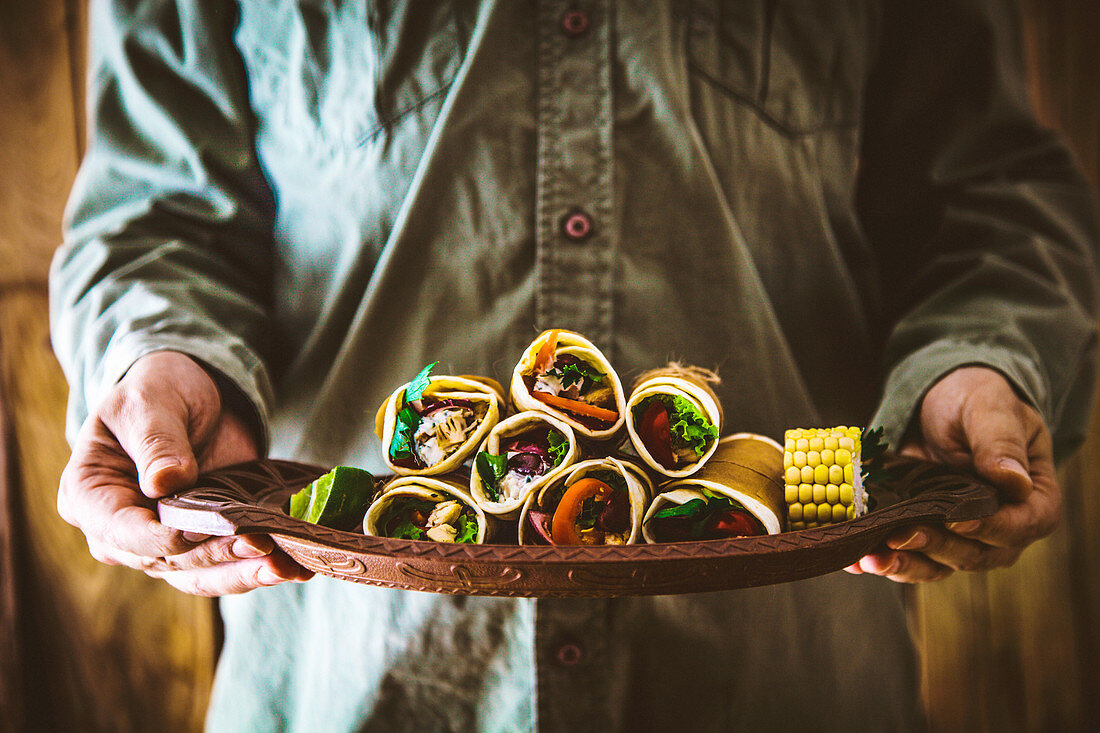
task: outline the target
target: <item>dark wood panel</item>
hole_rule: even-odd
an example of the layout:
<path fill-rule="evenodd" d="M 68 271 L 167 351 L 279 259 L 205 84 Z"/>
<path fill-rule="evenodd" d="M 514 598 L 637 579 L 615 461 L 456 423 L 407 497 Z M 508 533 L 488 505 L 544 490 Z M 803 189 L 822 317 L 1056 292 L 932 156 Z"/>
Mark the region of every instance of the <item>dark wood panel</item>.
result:
<path fill-rule="evenodd" d="M 0 260 L 5 263 L 0 276 L 0 371 L 11 428 L 4 449 L 18 467 L 7 486 L 11 500 L 0 507 L 18 545 L 6 552 L 2 562 L 21 559 L 20 572 L 2 578 L 15 594 L 3 607 L 2 629 L 17 628 L 19 661 L 0 666 L 0 686 L 22 703 L 0 726 L 3 730 L 190 731 L 201 729 L 217 647 L 217 616 L 212 601 L 182 595 L 164 584 L 128 569 L 103 566 L 92 559 L 80 533 L 60 520 L 55 507 L 57 482 L 68 453 L 62 432 L 66 385 L 48 344 L 45 284 L 49 261 L 60 238 L 62 209 L 81 154 L 85 3 L 76 1 L 48 0 L 40 3 L 0 3 L 0 160 Z"/>

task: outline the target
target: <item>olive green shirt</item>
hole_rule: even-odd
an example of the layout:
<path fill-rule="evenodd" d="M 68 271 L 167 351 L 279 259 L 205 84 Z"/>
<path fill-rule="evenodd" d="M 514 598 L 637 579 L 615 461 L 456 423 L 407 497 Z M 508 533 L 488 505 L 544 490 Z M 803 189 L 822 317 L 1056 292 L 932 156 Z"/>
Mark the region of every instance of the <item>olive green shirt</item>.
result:
<path fill-rule="evenodd" d="M 785 427 L 878 424 L 896 446 L 922 394 L 940 375 L 963 364 L 986 364 L 1005 374 L 1053 427 L 1060 456 L 1082 439 L 1093 370 L 1095 242 L 1090 196 L 1065 149 L 1032 119 L 1025 96 L 1016 12 L 996 0 L 917 3 L 827 0 L 622 2 L 188 2 L 94 2 L 89 98 L 91 136 L 51 278 L 54 344 L 71 383 L 70 434 L 137 357 L 163 348 L 184 351 L 219 371 L 251 403 L 271 456 L 382 470 L 373 414 L 383 398 L 432 360 L 443 373 L 478 373 L 506 381 L 522 350 L 542 328 L 573 328 L 598 343 L 625 379 L 673 359 L 718 370 L 727 429 L 781 436 Z M 208 720 L 211 730 L 701 730 L 817 728 L 898 731 L 920 726 L 915 660 L 898 587 L 884 579 L 836 574 L 798 583 L 722 593 L 609 600 L 507 600 L 392 591 L 322 578 L 222 599 L 227 636 Z"/>

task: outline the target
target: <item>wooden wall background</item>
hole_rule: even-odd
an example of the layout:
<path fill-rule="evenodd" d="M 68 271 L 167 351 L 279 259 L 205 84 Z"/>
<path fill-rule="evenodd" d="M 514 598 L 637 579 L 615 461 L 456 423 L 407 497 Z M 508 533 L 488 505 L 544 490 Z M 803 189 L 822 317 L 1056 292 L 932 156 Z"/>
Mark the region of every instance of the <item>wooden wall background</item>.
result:
<path fill-rule="evenodd" d="M 129 570 L 101 566 L 89 557 L 81 534 L 60 521 L 55 510 L 56 483 L 68 454 L 62 431 L 66 387 L 48 344 L 46 277 L 50 256 L 58 241 L 64 201 L 81 155 L 86 9 L 85 0 L 0 1 L 0 318 L 0 731 L 199 731 L 212 677 L 220 627 L 211 601 L 187 597 Z M 1097 408 L 1089 441 L 1063 472 L 1067 515 L 1058 532 L 1029 550 L 1014 568 L 976 576 L 956 575 L 942 583 L 912 588 L 911 620 L 924 656 L 923 690 L 934 731 L 1091 730 L 1100 716 L 1100 496 L 1100 412 Z M 1094 184 L 1100 177 L 1100 8 L 1096 0 L 1024 0 L 1034 94 L 1042 119 L 1064 132 Z"/>

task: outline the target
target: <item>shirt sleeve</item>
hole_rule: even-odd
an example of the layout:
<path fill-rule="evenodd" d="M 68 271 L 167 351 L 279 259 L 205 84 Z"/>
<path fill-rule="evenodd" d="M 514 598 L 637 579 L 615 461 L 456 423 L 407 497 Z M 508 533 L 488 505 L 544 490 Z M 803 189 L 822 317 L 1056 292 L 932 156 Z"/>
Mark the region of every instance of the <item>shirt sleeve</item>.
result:
<path fill-rule="evenodd" d="M 964 0 L 946 3 L 888 3 L 879 53 L 868 87 L 858 206 L 879 260 L 884 291 L 880 326 L 884 341 L 885 390 L 873 424 L 882 425 L 891 444 L 898 446 L 925 392 L 944 374 L 963 365 L 982 364 L 1002 372 L 1043 416 L 1054 434 L 1056 457 L 1063 457 L 1083 440 L 1094 379 L 1096 344 L 1095 260 L 1098 238 L 1092 194 L 1065 146 L 1037 122 L 1029 107 L 1018 11 L 1009 0 Z"/>
<path fill-rule="evenodd" d="M 88 88 L 89 142 L 67 207 L 64 242 L 54 257 L 50 278 L 51 329 L 54 347 L 71 387 L 66 429 L 71 440 L 82 421 L 137 358 L 158 350 L 184 351 L 217 372 L 222 385 L 236 385 L 256 411 L 265 445 L 271 389 L 263 358 L 269 349 L 271 293 L 273 196 L 261 172 L 252 143 L 253 125 L 242 64 L 231 41 L 237 12 L 228 2 L 181 3 L 104 0 L 92 4 Z"/>

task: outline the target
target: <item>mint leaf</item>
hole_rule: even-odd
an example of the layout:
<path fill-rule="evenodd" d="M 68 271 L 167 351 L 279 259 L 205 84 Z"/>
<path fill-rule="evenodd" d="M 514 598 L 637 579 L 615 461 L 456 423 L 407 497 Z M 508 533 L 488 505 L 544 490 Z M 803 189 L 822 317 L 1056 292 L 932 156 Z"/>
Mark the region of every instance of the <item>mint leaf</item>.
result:
<path fill-rule="evenodd" d="M 404 399 L 406 403 L 418 400 L 423 396 L 424 390 L 428 387 L 431 381 L 429 375 L 431 371 L 439 362 L 438 361 L 430 364 L 423 368 L 409 384 L 406 388 Z"/>
<path fill-rule="evenodd" d="M 486 451 L 480 451 L 475 458 L 475 468 L 483 482 L 486 495 L 493 501 L 499 501 L 500 495 L 499 482 L 506 472 L 507 456 L 492 454 Z"/>
<path fill-rule="evenodd" d="M 413 456 L 413 436 L 420 422 L 420 415 L 410 406 L 406 405 L 397 414 L 395 427 L 389 450 L 390 460 L 396 460 Z"/>
<path fill-rule="evenodd" d="M 562 434 L 555 430 L 551 429 L 548 433 L 549 454 L 553 460 L 553 466 L 556 467 L 565 459 L 569 449 L 569 442 Z"/>

